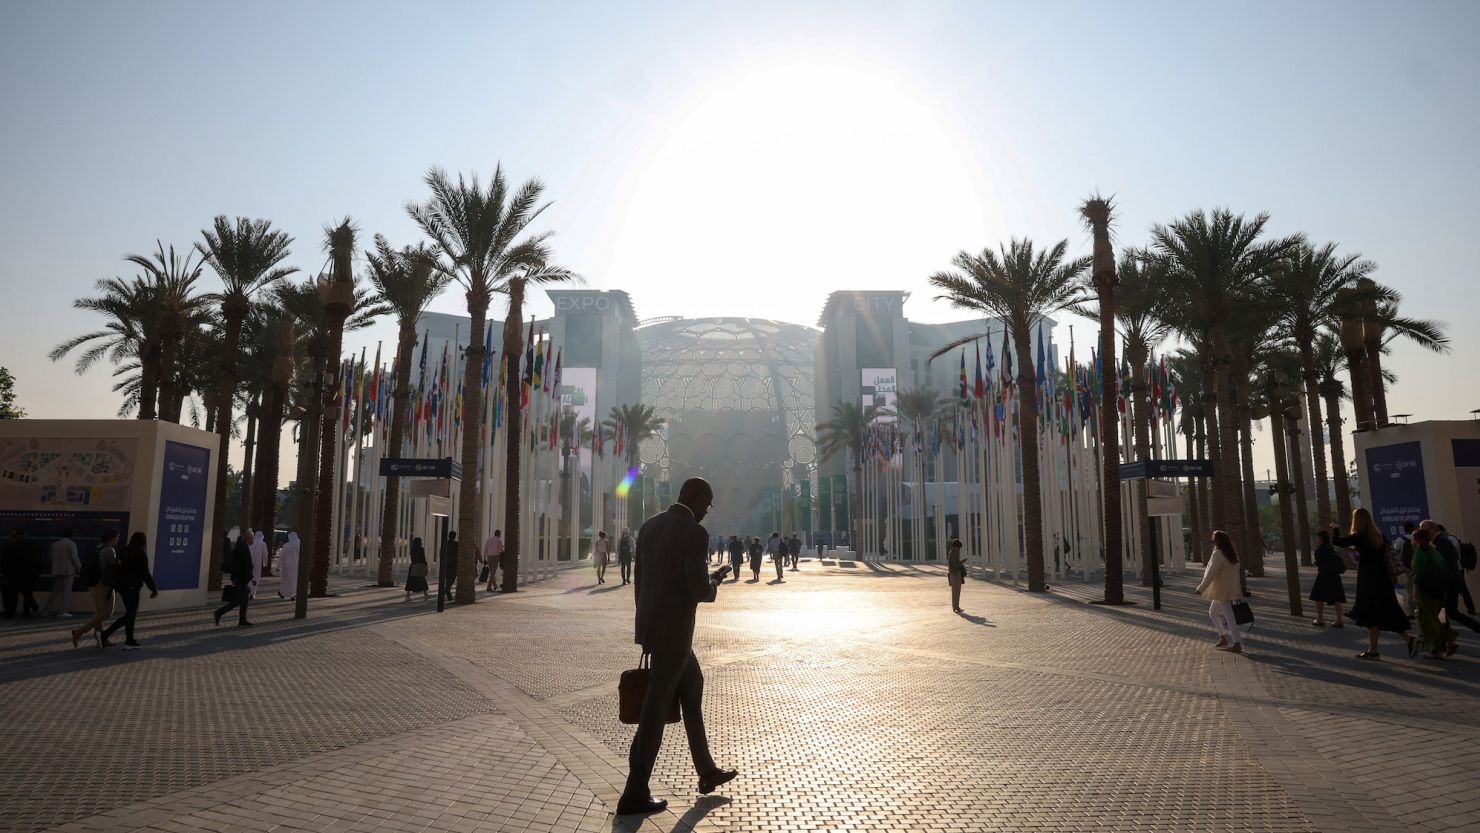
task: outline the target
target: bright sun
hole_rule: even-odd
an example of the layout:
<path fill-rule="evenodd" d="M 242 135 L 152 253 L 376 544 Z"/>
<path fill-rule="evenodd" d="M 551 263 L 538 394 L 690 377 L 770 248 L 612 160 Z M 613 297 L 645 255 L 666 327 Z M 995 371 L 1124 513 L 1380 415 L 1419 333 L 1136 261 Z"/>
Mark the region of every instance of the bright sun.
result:
<path fill-rule="evenodd" d="M 613 244 L 611 286 L 673 286 L 669 281 L 705 280 L 705 304 L 681 303 L 693 315 L 739 315 L 812 321 L 828 288 L 900 288 L 920 282 L 968 240 L 981 238 L 985 214 L 966 144 L 930 97 L 900 74 L 865 65 L 831 61 L 775 64 L 738 73 L 676 109 L 641 171 Z M 660 293 L 643 293 L 644 315 L 662 313 Z"/>

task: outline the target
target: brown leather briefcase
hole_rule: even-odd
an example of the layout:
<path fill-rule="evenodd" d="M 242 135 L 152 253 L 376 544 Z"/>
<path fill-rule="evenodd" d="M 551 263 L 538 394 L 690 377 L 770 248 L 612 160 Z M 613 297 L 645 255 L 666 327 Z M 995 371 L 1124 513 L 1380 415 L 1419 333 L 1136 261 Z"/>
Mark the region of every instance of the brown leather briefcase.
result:
<path fill-rule="evenodd" d="M 640 722 L 640 715 L 646 694 L 650 672 L 650 660 L 648 654 L 642 654 L 638 668 L 622 672 L 619 679 L 619 720 L 625 724 L 636 724 Z M 681 718 L 679 703 L 675 695 L 666 720 L 667 723 L 678 723 Z"/>

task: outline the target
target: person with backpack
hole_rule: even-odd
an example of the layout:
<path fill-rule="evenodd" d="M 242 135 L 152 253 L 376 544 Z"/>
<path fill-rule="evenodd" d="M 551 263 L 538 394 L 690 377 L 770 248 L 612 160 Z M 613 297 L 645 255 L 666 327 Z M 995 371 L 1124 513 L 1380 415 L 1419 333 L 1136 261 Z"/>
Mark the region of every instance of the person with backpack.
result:
<path fill-rule="evenodd" d="M 1444 603 L 1445 616 L 1450 624 L 1460 623 L 1476 632 L 1480 632 L 1480 623 L 1473 618 L 1474 608 L 1468 592 L 1468 588 L 1464 587 L 1464 578 L 1457 539 L 1447 534 L 1443 526 L 1431 520 L 1425 520 L 1420 526 L 1420 530 L 1427 530 L 1431 537 L 1432 545 L 1441 556 L 1445 570 L 1447 582 Z M 1466 600 L 1469 615 L 1460 612 L 1459 602 L 1462 597 Z"/>
<path fill-rule="evenodd" d="M 134 650 L 142 647 L 135 638 L 134 629 L 140 602 L 141 588 L 147 586 L 151 591 L 150 599 L 158 597 L 158 590 L 149 567 L 146 535 L 142 532 L 134 532 L 112 571 L 112 577 L 105 573 L 104 581 L 112 586 L 123 600 L 126 612 L 101 633 L 100 647 L 109 647 L 108 637 L 121 627 L 125 630 L 124 650 Z"/>
<path fill-rule="evenodd" d="M 1413 575 L 1417 596 L 1417 615 L 1422 635 L 1423 647 L 1431 658 L 1439 659 L 1453 654 L 1457 648 L 1457 638 L 1453 629 L 1447 622 L 1441 622 L 1439 615 L 1444 607 L 1450 584 L 1449 570 L 1435 544 L 1433 526 L 1423 526 L 1413 534 Z"/>
<path fill-rule="evenodd" d="M 631 579 L 631 567 L 633 559 L 633 541 L 630 529 L 624 528 L 618 539 L 617 550 L 620 574 L 623 585 L 629 584 Z"/>
<path fill-rule="evenodd" d="M 1435 545 L 1444 556 L 1452 574 L 1453 584 L 1451 588 L 1457 599 L 1448 606 L 1457 609 L 1457 600 L 1461 597 L 1465 603 L 1466 613 L 1470 616 L 1476 616 L 1476 606 L 1464 578 L 1464 571 L 1475 569 L 1475 560 L 1474 547 L 1470 546 L 1471 554 L 1468 562 L 1469 566 L 1465 566 L 1464 546 L 1457 537 L 1448 533 L 1444 525 L 1436 523 L 1437 534 L 1435 538 Z"/>
<path fill-rule="evenodd" d="M 99 650 L 102 650 L 102 624 L 112 613 L 113 589 L 104 581 L 105 576 L 116 575 L 115 565 L 117 561 L 116 545 L 118 534 L 116 530 L 108 529 L 102 533 L 98 547 L 82 560 L 81 581 L 91 596 L 93 615 L 89 621 L 71 632 L 73 647 L 78 647 L 82 635 L 90 631 L 94 632 Z"/>
<path fill-rule="evenodd" d="M 1343 616 L 1343 606 L 1347 600 L 1341 575 L 1345 572 L 1347 567 L 1345 559 L 1332 548 L 1330 532 L 1323 530 L 1318 532 L 1318 545 L 1314 555 L 1317 575 L 1313 583 L 1309 598 L 1316 603 L 1316 617 L 1312 624 L 1318 627 L 1325 627 L 1324 607 L 1327 603 L 1333 605 L 1335 610 L 1335 622 L 1333 627 L 1340 628 L 1344 627 Z"/>
<path fill-rule="evenodd" d="M 250 626 L 254 624 L 247 620 L 247 612 L 251 594 L 250 586 L 252 581 L 253 567 L 253 558 L 250 547 L 246 541 L 246 534 L 238 535 L 236 543 L 230 552 L 226 567 L 232 585 L 226 592 L 227 602 L 214 612 L 215 625 L 219 626 L 223 615 L 233 609 L 239 609 L 238 627 Z"/>

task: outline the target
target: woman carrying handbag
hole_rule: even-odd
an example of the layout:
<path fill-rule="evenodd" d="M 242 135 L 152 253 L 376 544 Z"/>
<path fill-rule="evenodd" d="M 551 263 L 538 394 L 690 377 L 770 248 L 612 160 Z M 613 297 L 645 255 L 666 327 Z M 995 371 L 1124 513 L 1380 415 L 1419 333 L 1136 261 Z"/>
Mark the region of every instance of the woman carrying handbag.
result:
<path fill-rule="evenodd" d="M 1238 556 L 1227 533 L 1222 530 L 1215 530 L 1212 536 L 1213 550 L 1208 556 L 1203 578 L 1195 593 L 1210 601 L 1209 615 L 1219 635 L 1215 648 L 1232 653 L 1242 653 L 1240 628 L 1235 615 L 1233 603 L 1241 599 L 1242 594 Z"/>

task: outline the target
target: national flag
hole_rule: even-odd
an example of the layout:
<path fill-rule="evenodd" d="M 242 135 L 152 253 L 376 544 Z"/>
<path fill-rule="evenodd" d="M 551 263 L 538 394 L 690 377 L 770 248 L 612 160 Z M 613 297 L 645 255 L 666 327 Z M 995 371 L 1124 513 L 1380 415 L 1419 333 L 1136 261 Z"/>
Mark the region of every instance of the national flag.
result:
<path fill-rule="evenodd" d="M 1011 396 L 1014 385 L 1013 370 L 1013 354 L 1010 349 L 1007 330 L 1004 328 L 1002 350 L 1003 361 L 1002 382 L 1002 391 L 1004 401 Z"/>
<path fill-rule="evenodd" d="M 964 351 L 964 347 L 960 351 L 959 380 L 959 389 L 960 399 L 962 407 L 966 407 L 969 402 L 969 396 Z"/>
<path fill-rule="evenodd" d="M 533 390 L 542 390 L 544 381 L 543 377 L 544 373 L 545 361 L 544 351 L 540 347 L 545 342 L 543 329 L 541 330 L 536 343 L 531 385 Z"/>
<path fill-rule="evenodd" d="M 528 329 L 524 352 L 524 368 L 521 380 L 521 390 L 520 407 L 521 411 L 526 410 L 529 406 L 531 394 L 531 387 L 534 371 L 534 360 L 533 356 L 534 348 L 534 319 L 531 315 L 531 322 Z"/>
<path fill-rule="evenodd" d="M 562 364 L 563 354 L 563 347 L 557 351 L 551 385 L 553 395 L 559 400 L 561 393 Z"/>
<path fill-rule="evenodd" d="M 975 399 L 979 402 L 985 398 L 986 393 L 983 373 L 981 353 L 979 344 L 974 343 L 975 361 L 974 391 L 973 391 Z"/>

